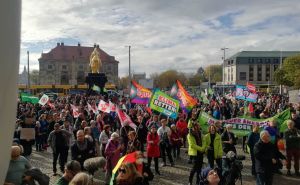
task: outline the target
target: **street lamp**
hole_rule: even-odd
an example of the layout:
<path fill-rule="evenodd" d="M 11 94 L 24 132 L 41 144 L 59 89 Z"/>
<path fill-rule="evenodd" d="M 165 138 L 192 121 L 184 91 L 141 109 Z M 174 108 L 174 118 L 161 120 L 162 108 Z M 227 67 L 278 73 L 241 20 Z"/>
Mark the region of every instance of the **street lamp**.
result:
<path fill-rule="evenodd" d="M 129 87 L 130 89 L 131 81 L 131 46 L 129 45 L 130 46 L 126 46 L 124 47 L 128 47 L 128 50 L 129 54 L 128 52 L 129 62 Z"/>
<path fill-rule="evenodd" d="M 223 64 L 222 77 L 222 81 L 223 91 L 223 95 L 224 97 L 224 92 L 225 78 L 225 58 L 226 54 L 224 53 L 226 53 L 226 49 L 230 49 L 228 48 L 224 47 L 220 49 L 223 50 Z"/>

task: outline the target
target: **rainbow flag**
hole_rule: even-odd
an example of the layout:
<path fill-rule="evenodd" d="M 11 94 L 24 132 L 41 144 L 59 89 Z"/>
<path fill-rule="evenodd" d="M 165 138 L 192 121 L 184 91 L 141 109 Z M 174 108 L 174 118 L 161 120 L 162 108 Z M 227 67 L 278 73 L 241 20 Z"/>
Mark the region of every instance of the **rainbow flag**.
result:
<path fill-rule="evenodd" d="M 148 89 L 142 86 L 136 82 L 132 80 L 130 94 L 131 101 L 132 103 L 141 104 L 148 104 L 150 97 L 151 99 L 152 93 L 149 89 Z"/>
<path fill-rule="evenodd" d="M 118 170 L 123 163 L 135 163 L 136 161 L 136 152 L 132 152 L 132 153 L 126 155 L 119 159 L 118 163 L 117 163 L 112 172 L 112 176 L 110 181 L 110 185 L 114 185 L 114 181 L 117 176 L 117 174 Z"/>
<path fill-rule="evenodd" d="M 180 107 L 186 112 L 192 111 L 190 110 L 197 104 L 197 100 L 192 97 L 184 88 L 178 79 L 175 84 L 173 86 L 171 90 L 171 95 L 179 100 L 180 100 Z"/>

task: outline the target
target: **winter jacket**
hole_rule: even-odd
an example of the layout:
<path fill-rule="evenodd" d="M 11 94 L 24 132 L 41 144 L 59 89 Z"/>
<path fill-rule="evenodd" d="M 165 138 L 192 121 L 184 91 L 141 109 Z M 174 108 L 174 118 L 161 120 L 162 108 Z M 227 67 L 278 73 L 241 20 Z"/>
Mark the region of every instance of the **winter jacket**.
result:
<path fill-rule="evenodd" d="M 48 138 L 48 142 L 54 154 L 55 152 L 56 154 L 56 148 L 57 144 L 55 143 L 59 142 L 63 142 L 65 143 L 65 147 L 68 148 L 70 144 L 70 139 L 72 136 L 73 135 L 69 132 L 65 130 L 61 130 L 58 132 L 61 132 L 63 137 L 65 141 L 56 141 L 56 134 L 55 136 L 56 131 L 55 130 L 50 133 Z"/>
<path fill-rule="evenodd" d="M 76 160 L 81 164 L 82 170 L 83 168 L 83 164 L 85 160 L 90 158 L 95 157 L 94 151 L 94 147 L 93 143 L 88 140 L 85 137 L 84 142 L 86 142 L 86 148 L 84 150 L 80 150 L 78 146 L 78 141 L 77 141 L 73 144 L 71 148 L 72 160 Z"/>
<path fill-rule="evenodd" d="M 40 169 L 36 168 L 32 168 L 28 170 L 23 174 L 26 176 L 31 176 L 32 178 L 32 180 L 31 181 L 24 184 L 23 182 L 23 185 L 36 185 L 35 181 L 38 182 L 39 185 L 49 185 L 50 179 L 46 174 L 42 173 Z"/>
<path fill-rule="evenodd" d="M 119 142 L 112 142 L 114 141 L 110 139 L 107 144 L 105 150 L 105 155 L 107 160 L 106 167 L 107 170 L 110 171 L 114 168 L 121 156 L 121 151 L 117 152 L 113 152 L 116 151 L 119 146 Z"/>
<path fill-rule="evenodd" d="M 223 154 L 222 145 L 221 136 L 217 133 L 216 132 L 215 137 L 213 143 L 214 155 L 214 159 L 216 159 L 221 158 Z M 211 142 L 211 138 L 210 133 L 209 133 L 204 136 L 204 140 L 206 148 L 206 154 L 208 151 L 208 147 L 210 146 Z"/>
<path fill-rule="evenodd" d="M 300 131 L 298 129 L 294 128 L 295 129 L 290 129 L 285 132 L 286 146 L 287 151 L 289 149 L 300 149 Z"/>
<path fill-rule="evenodd" d="M 260 140 L 255 144 L 254 149 L 255 165 L 256 173 L 263 173 L 269 175 L 271 174 L 273 170 L 273 166 L 272 159 L 276 159 L 278 158 L 285 159 L 285 158 L 277 149 L 274 144 L 270 143 L 272 142 L 266 143 L 262 142 L 262 140 Z"/>
<path fill-rule="evenodd" d="M 204 141 L 202 139 L 202 146 L 197 145 L 195 137 L 194 137 L 190 132 L 187 136 L 189 146 L 188 151 L 188 155 L 193 156 L 197 156 L 197 152 L 204 153 L 206 148 Z"/>
<path fill-rule="evenodd" d="M 155 134 L 149 133 L 147 136 L 147 156 L 150 157 L 159 157 L 160 155 L 160 151 L 159 144 L 160 140 L 158 135 L 156 132 Z M 149 143 L 152 141 L 154 143 Z"/>

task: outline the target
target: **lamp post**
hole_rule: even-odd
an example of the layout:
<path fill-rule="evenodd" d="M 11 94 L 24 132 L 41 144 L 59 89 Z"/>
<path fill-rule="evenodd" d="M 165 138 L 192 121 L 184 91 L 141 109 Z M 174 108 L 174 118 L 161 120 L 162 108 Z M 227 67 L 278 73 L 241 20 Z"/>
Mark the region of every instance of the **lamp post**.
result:
<path fill-rule="evenodd" d="M 128 57 L 129 61 L 129 87 L 130 89 L 131 81 L 131 46 L 130 45 L 125 47 L 128 47 L 128 55 L 129 59 Z"/>
<path fill-rule="evenodd" d="M 28 74 L 28 85 L 27 83 L 28 87 L 29 92 L 30 90 L 30 74 L 29 70 L 30 72 L 29 65 L 29 51 L 27 51 L 27 66 L 28 72 L 27 70 Z"/>
<path fill-rule="evenodd" d="M 224 97 L 224 92 L 225 78 L 225 61 L 226 53 L 226 49 L 230 49 L 228 48 L 224 47 L 220 49 L 223 50 L 223 63 L 222 78 L 222 85 L 223 87 L 222 88 L 223 92 L 222 93 Z"/>

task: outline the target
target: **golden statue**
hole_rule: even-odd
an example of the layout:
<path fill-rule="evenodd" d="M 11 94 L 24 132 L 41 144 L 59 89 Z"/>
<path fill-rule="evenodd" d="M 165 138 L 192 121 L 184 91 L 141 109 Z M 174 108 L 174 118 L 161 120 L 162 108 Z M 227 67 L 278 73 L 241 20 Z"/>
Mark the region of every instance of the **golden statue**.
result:
<path fill-rule="evenodd" d="M 101 66 L 102 68 L 102 63 L 100 57 L 100 55 L 97 49 L 98 48 L 94 48 L 94 49 L 90 56 L 90 64 L 89 64 L 91 68 L 93 74 L 94 73 L 99 73 Z"/>

